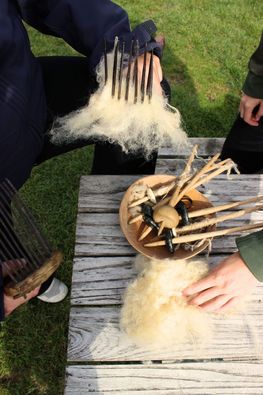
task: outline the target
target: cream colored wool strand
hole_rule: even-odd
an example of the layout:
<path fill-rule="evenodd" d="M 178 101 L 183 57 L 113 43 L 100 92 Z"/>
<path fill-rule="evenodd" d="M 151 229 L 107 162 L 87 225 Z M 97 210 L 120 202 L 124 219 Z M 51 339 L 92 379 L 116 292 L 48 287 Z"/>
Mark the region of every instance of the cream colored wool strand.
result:
<path fill-rule="evenodd" d="M 147 157 L 155 150 L 162 145 L 169 145 L 174 147 L 175 151 L 187 144 L 187 138 L 186 133 L 182 130 L 179 111 L 168 104 L 167 98 L 160 96 L 153 91 L 151 102 L 150 104 L 147 96 L 143 104 L 138 97 L 138 102 L 134 105 L 134 87 L 131 82 L 129 98 L 128 102 L 124 101 L 125 89 L 125 78 L 123 78 L 122 89 L 122 97 L 120 101 L 116 98 L 112 98 L 111 93 L 112 79 L 109 77 L 106 86 L 104 82 L 104 61 L 102 60 L 97 70 L 97 79 L 99 83 L 99 88 L 91 97 L 88 105 L 64 117 L 57 119 L 51 131 L 52 139 L 57 144 L 81 138 L 101 140 L 119 144 L 125 152 L 133 153 L 139 150 Z M 113 54 L 108 55 L 109 75 L 112 76 Z"/>
<path fill-rule="evenodd" d="M 208 265 L 206 261 L 199 258 L 195 258 L 188 260 L 176 260 L 170 259 L 160 260 L 150 259 L 138 254 L 136 261 L 136 266 L 140 272 L 138 278 L 128 286 L 124 298 L 124 304 L 121 312 L 120 327 L 132 340 L 139 345 L 145 345 L 150 344 L 156 346 L 164 346 L 181 343 L 190 342 L 194 345 L 200 345 L 209 339 L 211 334 L 211 327 L 210 316 L 202 310 L 197 307 L 189 305 L 181 293 L 184 288 L 192 283 L 205 276 L 208 271 Z"/>

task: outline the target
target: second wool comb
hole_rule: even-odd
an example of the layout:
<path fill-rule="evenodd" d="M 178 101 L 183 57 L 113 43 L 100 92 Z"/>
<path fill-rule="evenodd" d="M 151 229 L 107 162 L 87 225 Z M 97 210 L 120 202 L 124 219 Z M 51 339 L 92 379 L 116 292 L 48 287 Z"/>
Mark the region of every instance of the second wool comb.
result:
<path fill-rule="evenodd" d="M 15 298 L 26 295 L 47 280 L 50 276 L 58 267 L 62 261 L 62 253 L 54 249 L 38 227 L 32 214 L 23 202 L 18 193 L 11 183 L 7 179 L 0 184 L 0 263 L 3 271 L 6 275 L 4 279 L 4 289 L 6 294 Z"/>

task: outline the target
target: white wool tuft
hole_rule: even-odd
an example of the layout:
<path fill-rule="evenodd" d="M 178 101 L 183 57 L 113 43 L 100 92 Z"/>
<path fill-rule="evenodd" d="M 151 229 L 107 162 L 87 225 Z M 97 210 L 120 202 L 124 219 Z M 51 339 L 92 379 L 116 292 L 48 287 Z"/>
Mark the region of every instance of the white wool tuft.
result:
<path fill-rule="evenodd" d="M 72 141 L 79 138 L 101 140 L 119 144 L 125 152 L 133 153 L 139 150 L 147 157 L 155 150 L 162 145 L 171 145 L 177 151 L 187 144 L 187 134 L 182 130 L 179 111 L 168 104 L 167 98 L 161 97 L 154 91 L 150 105 L 147 96 L 142 104 L 139 98 L 136 104 L 133 103 L 133 96 L 134 88 L 131 84 L 130 89 L 129 101 L 125 102 L 124 98 L 125 92 L 125 78 L 123 78 L 122 91 L 122 99 L 120 100 L 111 97 L 111 90 L 112 80 L 110 77 L 104 86 L 104 62 L 103 59 L 97 69 L 97 79 L 99 83 L 99 88 L 91 97 L 88 105 L 66 116 L 57 119 L 51 131 L 52 141 L 59 144 L 68 141 Z M 112 70 L 113 58 L 113 52 L 108 57 L 109 70 Z M 109 71 L 109 76 L 113 73 Z"/>
<path fill-rule="evenodd" d="M 208 271 L 208 266 L 207 262 L 199 258 L 195 258 L 188 260 L 175 260 L 171 259 L 159 260 L 145 258 L 140 254 L 136 259 L 136 267 L 140 274 L 136 280 L 128 286 L 124 298 L 124 304 L 121 313 L 121 318 L 120 323 L 121 329 L 139 345 L 151 344 L 156 346 L 171 345 L 177 343 L 184 343 L 189 341 L 193 344 L 200 344 L 205 341 L 210 337 L 211 329 L 210 319 L 209 315 L 197 307 L 187 304 L 186 298 L 182 296 L 182 290 L 187 286 L 198 280 L 206 275 Z"/>

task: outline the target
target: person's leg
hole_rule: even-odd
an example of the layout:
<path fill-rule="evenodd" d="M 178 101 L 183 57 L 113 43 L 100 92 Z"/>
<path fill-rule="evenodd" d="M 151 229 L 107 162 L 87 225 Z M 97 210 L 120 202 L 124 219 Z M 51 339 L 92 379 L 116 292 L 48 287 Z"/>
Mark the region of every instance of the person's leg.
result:
<path fill-rule="evenodd" d="M 67 143 L 61 145 L 57 145 L 51 142 L 48 132 L 55 118 L 59 116 L 63 116 L 87 104 L 91 93 L 98 87 L 95 78 L 90 73 L 88 68 L 87 59 L 83 57 L 38 57 L 42 69 L 48 112 L 47 131 L 44 140 L 44 146 L 40 155 L 37 161 L 37 165 L 53 157 L 87 145 L 93 143 L 85 139 L 79 139 L 69 144 Z M 40 296 L 48 290 L 53 281 L 55 273 L 47 281 L 42 284 L 38 295 Z"/>
<path fill-rule="evenodd" d="M 71 57 L 67 56 L 63 57 L 53 56 L 55 57 L 39 57 L 38 60 L 40 63 L 42 70 L 46 97 L 48 110 L 47 133 L 45 135 L 43 150 L 37 160 L 37 164 L 53 157 L 93 143 L 93 141 L 86 139 L 78 139 L 70 143 L 65 142 L 64 144 L 55 144 L 50 140 L 50 136 L 48 132 L 56 118 L 65 115 L 82 107 L 87 105 L 91 93 L 95 91 L 98 85 L 94 76 L 89 71 L 87 59 L 83 57 Z"/>
<path fill-rule="evenodd" d="M 238 116 L 234 123 L 230 132 L 226 139 L 222 150 L 221 157 L 223 159 L 230 158 L 237 164 L 239 169 L 241 173 L 250 174 L 260 172 L 263 168 L 263 120 L 261 119 L 259 126 L 255 127 L 250 125 L 243 121 L 243 119 Z"/>

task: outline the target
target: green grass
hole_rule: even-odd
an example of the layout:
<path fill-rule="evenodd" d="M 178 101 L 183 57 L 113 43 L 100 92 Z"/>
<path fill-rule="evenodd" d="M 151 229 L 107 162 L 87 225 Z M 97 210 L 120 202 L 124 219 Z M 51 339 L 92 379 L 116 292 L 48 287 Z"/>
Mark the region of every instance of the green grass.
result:
<path fill-rule="evenodd" d="M 229 129 L 237 113 L 241 87 L 246 74 L 248 59 L 258 43 L 262 27 L 263 12 L 261 0 L 169 0 L 149 1 L 122 0 L 118 2 L 128 11 L 133 26 L 141 21 L 151 18 L 156 22 L 160 32 L 165 34 L 167 43 L 163 62 L 163 66 L 166 77 L 171 83 L 173 96 L 172 103 L 179 108 L 183 116 L 185 128 L 191 136 L 225 136 Z M 0 395 L 18 394 L 57 395 L 63 393 L 67 340 L 69 305 L 69 297 L 60 305 L 48 305 L 35 300 L 19 309 L 4 323 L 0 336 Z M 88 147 L 53 159 L 34 169 L 30 179 L 23 188 L 23 195 L 36 214 L 46 233 L 56 246 L 60 247 L 65 255 L 65 262 L 59 270 L 58 276 L 70 286 L 71 276 L 79 178 L 83 174 L 89 174 L 92 157 L 92 148 Z M 29 28 L 33 52 L 37 55 L 57 55 L 74 54 L 75 52 L 60 40 L 42 35 Z"/>

